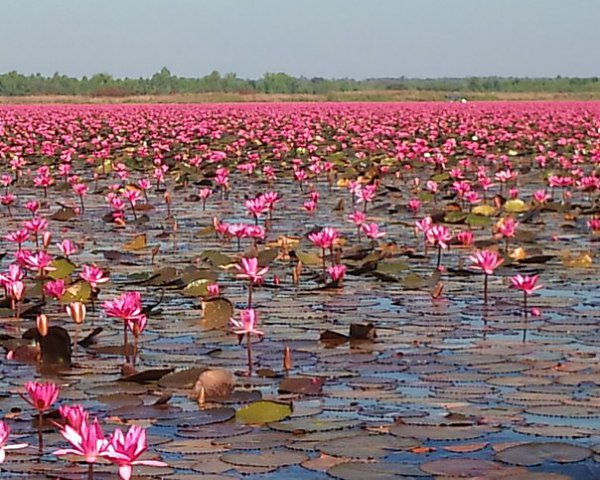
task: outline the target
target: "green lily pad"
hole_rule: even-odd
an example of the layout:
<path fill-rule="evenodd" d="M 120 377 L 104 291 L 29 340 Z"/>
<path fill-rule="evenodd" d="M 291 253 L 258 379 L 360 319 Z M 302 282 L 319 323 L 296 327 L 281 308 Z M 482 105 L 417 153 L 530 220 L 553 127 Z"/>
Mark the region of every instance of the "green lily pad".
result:
<path fill-rule="evenodd" d="M 242 408 L 236 412 L 236 420 L 245 424 L 263 424 L 280 421 L 290 416 L 293 410 L 292 405 L 288 403 L 262 400 L 251 404 Z"/>

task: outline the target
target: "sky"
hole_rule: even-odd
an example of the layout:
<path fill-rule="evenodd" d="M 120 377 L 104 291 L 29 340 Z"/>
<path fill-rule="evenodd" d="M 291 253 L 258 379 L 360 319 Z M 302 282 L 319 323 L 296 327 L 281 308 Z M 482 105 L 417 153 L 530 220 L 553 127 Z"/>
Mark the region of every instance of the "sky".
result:
<path fill-rule="evenodd" d="M 117 77 L 149 76 L 166 66 L 173 74 L 192 77 L 204 76 L 214 70 L 237 73 L 241 78 L 259 78 L 266 72 L 284 72 L 296 76 L 336 78 L 412 77 L 519 76 L 600 76 L 600 0 L 0 0 L 0 73 L 12 71 L 50 75 L 56 72 L 79 77 L 96 73 L 107 73 Z"/>

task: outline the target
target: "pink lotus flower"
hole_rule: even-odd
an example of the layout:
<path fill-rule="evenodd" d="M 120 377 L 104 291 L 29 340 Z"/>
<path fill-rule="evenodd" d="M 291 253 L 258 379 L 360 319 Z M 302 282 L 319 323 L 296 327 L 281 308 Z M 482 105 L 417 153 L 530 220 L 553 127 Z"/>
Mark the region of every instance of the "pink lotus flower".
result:
<path fill-rule="evenodd" d="M 236 264 L 235 267 L 240 273 L 237 274 L 237 278 L 246 279 L 250 280 L 250 282 L 259 284 L 263 282 L 263 276 L 268 272 L 269 268 L 266 267 L 259 269 L 258 263 L 258 259 L 256 257 L 250 258 L 243 257 L 240 261 L 240 264 Z"/>
<path fill-rule="evenodd" d="M 442 225 L 432 225 L 426 232 L 426 237 L 428 242 L 432 245 L 437 245 L 441 249 L 448 249 L 448 244 L 452 238 L 452 234 L 448 228 Z"/>
<path fill-rule="evenodd" d="M 365 222 L 367 218 L 365 214 L 362 212 L 357 210 L 352 213 L 348 218 L 349 220 L 359 227 Z"/>
<path fill-rule="evenodd" d="M 121 319 L 125 321 L 134 319 L 142 314 L 141 296 L 140 292 L 135 291 L 131 292 L 125 292 L 118 297 L 112 300 L 108 300 L 103 303 L 103 308 L 107 316 Z"/>
<path fill-rule="evenodd" d="M 95 463 L 100 456 L 106 451 L 108 444 L 97 418 L 90 424 L 88 419 L 81 418 L 81 422 L 78 428 L 66 424 L 60 432 L 63 437 L 71 444 L 72 448 L 60 449 L 52 453 L 57 456 L 74 455 L 80 457 L 89 464 Z"/>
<path fill-rule="evenodd" d="M 44 289 L 45 293 L 53 297 L 58 300 L 64 295 L 67 289 L 66 285 L 64 280 L 60 279 L 54 280 L 48 282 L 44 285 Z"/>
<path fill-rule="evenodd" d="M 10 429 L 8 425 L 4 421 L 0 421 L 0 463 L 4 462 L 6 458 L 6 451 L 16 450 L 25 448 L 29 446 L 27 443 L 23 443 L 13 444 L 7 445 L 6 443 L 10 435 Z"/>
<path fill-rule="evenodd" d="M 83 265 L 82 270 L 79 274 L 79 277 L 90 284 L 93 289 L 97 288 L 98 284 L 102 284 L 109 281 L 109 276 L 105 274 L 102 270 L 95 265 Z"/>
<path fill-rule="evenodd" d="M 541 189 L 536 191 L 535 191 L 533 195 L 533 200 L 537 203 L 544 205 L 543 204 L 547 203 L 547 202 L 551 197 L 545 190 Z"/>
<path fill-rule="evenodd" d="M 468 230 L 464 230 L 456 234 L 456 237 L 459 242 L 464 246 L 470 246 L 473 242 L 473 232 Z"/>
<path fill-rule="evenodd" d="M 32 381 L 25 383 L 25 388 L 30 398 L 21 395 L 24 400 L 41 413 L 49 409 L 57 400 L 60 390 L 58 386 L 52 382 L 42 383 Z"/>
<path fill-rule="evenodd" d="M 19 302 L 24 299 L 25 286 L 22 281 L 11 281 L 6 284 L 6 288 L 9 296 L 15 301 Z"/>
<path fill-rule="evenodd" d="M 263 336 L 264 332 L 257 329 L 258 319 L 258 315 L 255 309 L 249 308 L 250 309 L 245 309 L 240 312 L 240 320 L 234 319 L 236 318 L 231 318 L 230 322 L 233 328 L 233 332 L 238 335 L 245 335 L 254 334 L 259 336 Z"/>
<path fill-rule="evenodd" d="M 527 295 L 531 295 L 535 291 L 542 288 L 542 286 L 537 284 L 538 279 L 538 275 L 530 276 L 526 276 L 516 275 L 510 279 L 511 283 L 511 287 L 523 291 Z"/>
<path fill-rule="evenodd" d="M 215 283 L 214 283 L 207 285 L 207 291 L 210 297 L 218 297 L 220 294 L 220 288 L 219 284 Z"/>
<path fill-rule="evenodd" d="M 13 243 L 17 243 L 20 249 L 22 244 L 28 240 L 30 234 L 28 229 L 24 228 L 6 234 L 4 238 L 8 241 Z"/>
<path fill-rule="evenodd" d="M 63 256 L 67 258 L 67 259 L 77 251 L 75 245 L 71 240 L 66 239 L 61 242 L 56 244 Z"/>
<path fill-rule="evenodd" d="M 129 329 L 132 333 L 136 339 L 138 338 L 145 328 L 147 324 L 147 315 L 142 314 L 126 320 L 126 324 Z"/>
<path fill-rule="evenodd" d="M 418 199 L 410 199 L 407 205 L 408 209 L 414 213 L 415 214 L 417 213 L 421 205 L 421 201 Z"/>
<path fill-rule="evenodd" d="M 340 264 L 328 267 L 327 271 L 331 279 L 334 284 L 339 284 L 342 282 L 347 270 L 347 266 Z"/>
<path fill-rule="evenodd" d="M 76 430 L 80 430 L 82 424 L 88 421 L 89 415 L 87 411 L 80 405 L 61 405 L 59 408 L 59 413 L 62 419 L 65 426 L 69 426 Z"/>
<path fill-rule="evenodd" d="M 317 208 L 317 202 L 316 202 L 312 200 L 308 200 L 303 203 L 303 205 L 304 209 L 309 213 L 313 213 Z"/>
<path fill-rule="evenodd" d="M 323 249 L 331 248 L 339 236 L 339 233 L 334 228 L 330 227 L 326 227 L 318 232 L 314 232 L 308 235 L 308 239 L 316 246 Z"/>
<path fill-rule="evenodd" d="M 26 255 L 24 259 L 26 267 L 31 270 L 39 272 L 40 275 L 44 276 L 47 272 L 56 270 L 54 269 L 56 268 L 51 266 L 53 260 L 52 256 L 48 254 L 44 251 L 40 251 L 33 254 Z"/>
<path fill-rule="evenodd" d="M 484 275 L 484 303 L 487 304 L 488 296 L 488 276 L 493 274 L 494 270 L 500 266 L 505 261 L 495 252 L 485 250 L 477 252 L 475 255 L 468 257 L 473 263 L 470 268 L 483 271 Z"/>
<path fill-rule="evenodd" d="M 379 238 L 381 238 L 387 234 L 379 230 L 379 226 L 375 223 L 366 223 L 361 226 L 362 230 L 368 238 L 374 241 Z"/>
<path fill-rule="evenodd" d="M 487 250 L 477 252 L 475 255 L 468 257 L 473 263 L 470 268 L 483 271 L 487 275 L 492 275 L 494 272 L 494 270 L 504 263 L 504 259 L 502 258 L 495 252 Z"/>
<path fill-rule="evenodd" d="M 119 478 L 122 480 L 130 480 L 132 473 L 132 466 L 137 465 L 143 465 L 157 467 L 164 467 L 168 466 L 165 462 L 153 460 L 137 460 L 148 449 L 145 429 L 132 424 L 125 435 L 118 427 L 109 438 L 106 446 L 100 455 L 119 466 Z"/>
<path fill-rule="evenodd" d="M 587 225 L 590 230 L 595 233 L 600 232 L 600 218 L 596 217 L 592 218 L 587 221 Z"/>
<path fill-rule="evenodd" d="M 498 224 L 498 230 L 504 237 L 509 238 L 515 236 L 518 224 L 512 217 L 504 217 Z"/>

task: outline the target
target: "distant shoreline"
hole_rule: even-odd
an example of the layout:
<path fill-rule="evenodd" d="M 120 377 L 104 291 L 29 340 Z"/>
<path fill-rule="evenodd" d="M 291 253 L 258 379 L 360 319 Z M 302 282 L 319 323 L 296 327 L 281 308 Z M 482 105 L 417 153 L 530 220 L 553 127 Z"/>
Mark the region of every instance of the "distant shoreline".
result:
<path fill-rule="evenodd" d="M 447 91 L 402 90 L 404 91 L 372 90 L 370 91 L 338 92 L 323 94 L 303 94 L 225 93 L 170 94 L 162 95 L 93 96 L 85 95 L 44 95 L 22 96 L 0 96 L 0 104 L 4 105 L 11 104 L 154 104 L 179 103 L 183 104 L 192 103 L 257 103 L 280 102 L 398 102 L 421 101 L 454 101 L 464 98 L 468 101 L 600 101 L 600 92 L 567 92 L 563 93 L 551 92 L 464 92 L 454 95 L 449 95 Z"/>

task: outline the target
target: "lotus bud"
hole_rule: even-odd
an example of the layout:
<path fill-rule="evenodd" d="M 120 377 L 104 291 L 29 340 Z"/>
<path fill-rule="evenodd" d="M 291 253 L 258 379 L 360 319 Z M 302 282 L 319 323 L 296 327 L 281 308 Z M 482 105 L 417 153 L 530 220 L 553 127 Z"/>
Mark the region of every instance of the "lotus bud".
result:
<path fill-rule="evenodd" d="M 77 324 L 81 324 L 85 321 L 86 315 L 86 307 L 84 303 L 76 301 L 78 302 L 73 302 L 69 304 L 66 308 L 67 312 L 73 321 Z"/>
<path fill-rule="evenodd" d="M 290 348 L 286 345 L 284 349 L 283 362 L 283 367 L 287 374 L 291 370 L 292 366 L 292 357 Z"/>
<path fill-rule="evenodd" d="M 41 336 L 44 337 L 48 334 L 48 317 L 44 314 L 39 314 L 36 319 L 36 323 L 37 329 Z"/>
<path fill-rule="evenodd" d="M 43 234 L 42 238 L 42 242 L 44 250 L 47 250 L 50 244 L 52 237 L 52 236 L 51 232 L 47 231 L 46 230 Z"/>

